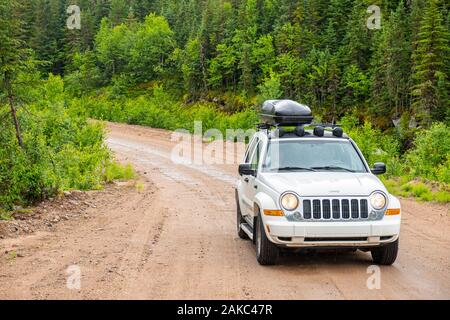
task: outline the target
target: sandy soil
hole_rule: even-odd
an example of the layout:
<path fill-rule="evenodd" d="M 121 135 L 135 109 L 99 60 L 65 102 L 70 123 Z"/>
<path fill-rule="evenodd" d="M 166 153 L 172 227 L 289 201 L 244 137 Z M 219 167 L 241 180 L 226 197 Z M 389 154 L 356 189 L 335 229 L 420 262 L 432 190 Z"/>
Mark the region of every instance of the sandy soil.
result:
<path fill-rule="evenodd" d="M 262 267 L 256 263 L 254 245 L 238 238 L 235 231 L 235 208 L 233 186 L 236 176 L 236 165 L 174 165 L 169 157 L 174 144 L 166 131 L 110 123 L 108 144 L 122 162 L 131 162 L 142 176 L 137 186 L 129 185 L 110 187 L 103 191 L 91 193 L 82 210 L 75 207 L 63 208 L 59 216 L 65 217 L 67 210 L 81 213 L 25 235 L 0 239 L 0 299 L 260 299 L 450 299 L 450 222 L 449 207 L 402 200 L 404 218 L 399 259 L 392 267 L 381 267 L 381 289 L 367 289 L 368 268 L 372 263 L 369 253 L 345 253 L 291 254 L 283 256 L 278 266 Z M 68 267 L 76 265 L 81 273 L 81 289 L 67 289 Z"/>

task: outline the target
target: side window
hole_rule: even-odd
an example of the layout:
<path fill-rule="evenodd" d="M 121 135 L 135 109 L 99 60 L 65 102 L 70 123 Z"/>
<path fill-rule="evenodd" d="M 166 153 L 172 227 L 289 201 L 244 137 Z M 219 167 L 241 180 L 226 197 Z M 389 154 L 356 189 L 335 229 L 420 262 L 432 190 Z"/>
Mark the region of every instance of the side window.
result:
<path fill-rule="evenodd" d="M 260 151 L 262 144 L 259 140 L 255 148 L 254 149 L 250 162 L 250 165 L 251 163 L 253 169 L 257 169 L 258 167 L 261 152 Z"/>
<path fill-rule="evenodd" d="M 250 163 L 251 158 L 254 152 L 256 146 L 259 140 L 259 138 L 254 138 L 256 139 L 253 139 L 249 146 L 247 150 L 247 154 L 246 154 L 244 163 L 248 164 L 249 163 Z"/>

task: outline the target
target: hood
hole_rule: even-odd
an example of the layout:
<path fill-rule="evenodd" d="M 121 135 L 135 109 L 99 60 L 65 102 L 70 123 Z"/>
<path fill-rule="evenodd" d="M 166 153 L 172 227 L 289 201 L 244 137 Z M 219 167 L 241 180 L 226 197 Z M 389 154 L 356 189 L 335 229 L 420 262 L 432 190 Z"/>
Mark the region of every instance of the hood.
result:
<path fill-rule="evenodd" d="M 386 189 L 379 179 L 371 173 L 328 172 L 288 172 L 284 173 L 261 173 L 261 179 L 265 184 L 274 189 L 281 194 L 287 191 L 293 191 L 302 196 L 312 197 L 317 196 L 367 196 L 377 190 L 387 193 Z"/>

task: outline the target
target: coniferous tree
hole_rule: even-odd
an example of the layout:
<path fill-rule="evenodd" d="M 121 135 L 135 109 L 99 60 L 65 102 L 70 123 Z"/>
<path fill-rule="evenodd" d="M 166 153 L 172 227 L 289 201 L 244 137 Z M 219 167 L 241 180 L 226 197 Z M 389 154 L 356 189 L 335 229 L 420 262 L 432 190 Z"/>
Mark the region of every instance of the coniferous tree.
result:
<path fill-rule="evenodd" d="M 414 85 L 412 89 L 414 113 L 423 125 L 429 125 L 432 120 L 443 119 L 449 107 L 448 95 L 449 81 L 447 71 L 450 53 L 450 45 L 449 47 L 450 36 L 449 31 L 445 29 L 446 24 L 440 11 L 440 4 L 438 0 L 429 0 L 424 12 L 420 25 L 417 37 L 415 50 L 413 54 L 413 75 Z"/>
<path fill-rule="evenodd" d="M 398 118 L 404 111 L 409 111 L 410 99 L 410 94 L 409 90 L 410 86 L 411 70 L 411 25 L 407 9 L 403 0 L 398 7 L 382 25 L 382 30 L 377 35 L 374 42 L 374 53 L 372 57 L 371 67 L 372 79 L 372 87 L 371 110 L 373 114 L 384 117 L 388 124 L 391 117 Z"/>
<path fill-rule="evenodd" d="M 24 42 L 21 37 L 23 31 L 22 8 L 23 3 L 17 0 L 4 0 L 0 2 L 0 93 L 0 100 L 6 100 L 9 107 L 16 134 L 17 141 L 20 147 L 24 147 L 20 124 L 17 115 L 17 111 L 16 98 L 14 90 L 15 82 L 19 73 L 26 71 L 29 67 L 28 60 L 29 53 Z"/>
<path fill-rule="evenodd" d="M 135 16 L 139 21 L 143 21 L 147 15 L 151 14 L 150 13 L 155 11 L 154 2 L 155 1 L 149 0 L 132 0 L 131 3 L 131 7 Z"/>
<path fill-rule="evenodd" d="M 123 22 L 124 22 L 128 15 L 130 7 L 126 0 L 111 0 L 109 19 L 113 26 L 118 25 Z"/>

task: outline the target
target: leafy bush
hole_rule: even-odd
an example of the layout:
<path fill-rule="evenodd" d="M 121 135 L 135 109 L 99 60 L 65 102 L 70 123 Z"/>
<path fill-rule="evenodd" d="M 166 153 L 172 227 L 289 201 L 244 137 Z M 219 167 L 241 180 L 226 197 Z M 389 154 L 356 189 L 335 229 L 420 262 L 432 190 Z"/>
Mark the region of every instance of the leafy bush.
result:
<path fill-rule="evenodd" d="M 203 126 L 203 131 L 214 128 L 218 129 L 225 135 L 227 129 L 241 129 L 246 130 L 252 128 L 257 124 L 258 118 L 257 112 L 253 108 L 248 108 L 242 111 L 231 114 L 221 111 L 212 103 L 198 103 L 188 106 L 178 102 L 164 91 L 162 87 L 156 86 L 151 96 L 141 96 L 134 98 L 110 99 L 107 94 L 95 97 L 74 99 L 71 106 L 75 113 L 85 113 L 91 117 L 102 120 L 148 126 L 156 128 L 161 128 L 171 130 L 182 129 L 186 129 L 192 132 L 194 129 L 194 121 L 201 121 Z"/>
<path fill-rule="evenodd" d="M 382 179 L 388 189 L 395 194 L 407 197 L 411 196 L 426 201 L 435 201 L 445 203 L 449 202 L 450 194 L 447 189 L 450 181 L 450 132 L 447 125 L 440 123 L 436 123 L 429 129 L 424 129 L 417 131 L 412 148 L 402 155 L 400 153 L 400 143 L 398 137 L 373 128 L 371 124 L 367 122 L 360 127 L 358 118 L 349 115 L 342 118 L 340 122 L 351 137 L 357 143 L 370 165 L 379 161 L 387 163 L 388 177 L 399 177 L 395 179 Z M 419 182 L 416 180 L 436 182 L 438 191 L 434 191 L 430 183 Z"/>
<path fill-rule="evenodd" d="M 450 183 L 450 128 L 446 125 L 442 123 L 434 123 L 430 129 L 417 131 L 413 148 L 408 151 L 405 157 L 407 173 L 410 177 L 415 177 L 419 176 L 426 179 L 438 181 L 446 183 Z"/>
<path fill-rule="evenodd" d="M 373 128 L 369 122 L 365 122 L 363 126 L 353 126 L 346 131 L 349 135 L 356 143 L 365 157 L 370 166 L 377 162 L 384 162 L 387 166 L 387 174 L 390 176 L 400 175 L 402 170 L 399 159 L 399 142 L 392 136 L 382 133 L 380 130 Z M 354 123 L 352 120 L 347 118 L 348 123 Z"/>
<path fill-rule="evenodd" d="M 24 148 L 20 148 L 17 142 L 13 128 L 8 122 L 3 123 L 0 132 L 0 209 L 10 209 L 16 204 L 26 204 L 46 198 L 62 190 L 75 189 L 96 189 L 101 188 L 102 183 L 121 176 L 129 177 L 130 168 L 126 168 L 120 173 L 118 165 L 112 162 L 109 150 L 104 143 L 104 127 L 98 123 L 89 123 L 86 117 L 67 108 L 67 101 L 64 91 L 64 86 L 60 77 L 51 76 L 37 90 L 42 98 L 22 108 L 18 114 L 23 134 Z"/>
<path fill-rule="evenodd" d="M 132 179 L 136 177 L 136 174 L 131 164 L 124 166 L 116 162 L 111 162 L 111 164 L 110 165 L 106 167 L 105 174 L 105 181 L 107 182 L 111 182 L 115 180 L 128 180 Z"/>
<path fill-rule="evenodd" d="M 157 79 L 162 73 L 164 69 L 166 61 L 175 47 L 174 38 L 174 34 L 165 18 L 151 14 L 146 17 L 144 22 L 130 25 L 124 23 L 113 27 L 110 27 L 106 19 L 102 20 L 99 31 L 95 38 L 95 51 L 96 57 L 103 68 L 105 72 L 105 78 L 114 79 L 117 87 L 130 87 L 134 84 L 142 83 L 151 80 Z"/>
<path fill-rule="evenodd" d="M 436 201 L 440 203 L 449 203 L 450 201 L 450 192 L 446 191 L 438 191 L 434 196 L 435 201 Z"/>

